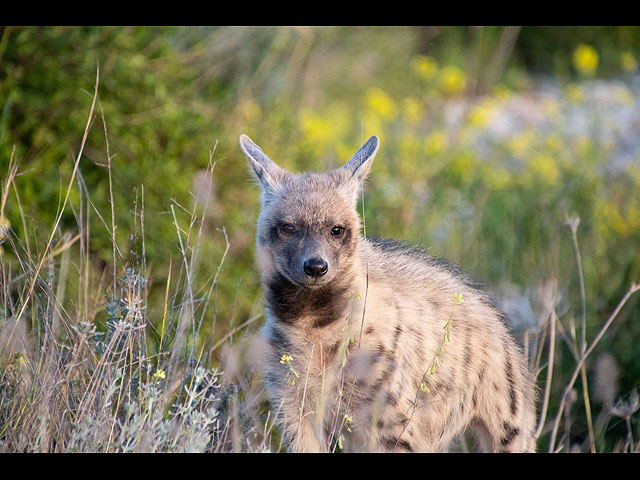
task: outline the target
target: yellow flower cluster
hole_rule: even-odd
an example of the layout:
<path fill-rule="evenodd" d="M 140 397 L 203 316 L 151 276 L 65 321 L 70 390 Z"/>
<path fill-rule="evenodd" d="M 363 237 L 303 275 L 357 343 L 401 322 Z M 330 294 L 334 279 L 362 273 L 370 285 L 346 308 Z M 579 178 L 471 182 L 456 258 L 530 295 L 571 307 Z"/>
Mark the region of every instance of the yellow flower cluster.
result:
<path fill-rule="evenodd" d="M 322 111 L 319 112 L 311 109 L 302 109 L 298 116 L 304 137 L 311 145 L 320 149 L 331 143 L 335 144 L 341 141 L 349 130 L 351 117 L 349 108 L 341 102 L 334 102 Z"/>
<path fill-rule="evenodd" d="M 566 87 L 566 94 L 569 100 L 575 103 L 581 103 L 584 99 L 584 93 L 582 88 L 578 85 L 573 83 L 569 83 Z"/>
<path fill-rule="evenodd" d="M 389 121 L 395 119 L 398 114 L 398 108 L 395 102 L 380 88 L 372 87 L 366 91 L 366 106 L 370 111 L 384 120 Z"/>
<path fill-rule="evenodd" d="M 439 77 L 439 82 L 441 90 L 446 94 L 453 95 L 462 93 L 466 87 L 466 74 L 457 66 L 450 65 L 443 68 Z"/>
<path fill-rule="evenodd" d="M 437 63 L 433 57 L 420 55 L 415 55 L 411 61 L 411 65 L 414 71 L 422 78 L 427 80 L 431 80 L 435 78 L 438 73 L 438 67 Z"/>
<path fill-rule="evenodd" d="M 468 117 L 470 123 L 474 126 L 481 127 L 487 125 L 498 107 L 498 102 L 496 98 L 488 97 L 486 99 L 471 108 Z"/>
<path fill-rule="evenodd" d="M 293 359 L 292 355 L 287 354 L 283 354 L 280 360 L 280 364 L 286 365 L 287 369 L 286 377 L 288 385 L 295 386 L 295 378 L 299 378 L 299 374 L 296 372 L 291 363 Z"/>
<path fill-rule="evenodd" d="M 445 131 L 441 129 L 436 129 L 429 133 L 425 140 L 424 145 L 426 155 L 434 156 L 439 154 L 446 148 L 447 144 L 447 135 Z"/>
<path fill-rule="evenodd" d="M 552 156 L 542 153 L 537 153 L 529 163 L 529 167 L 533 175 L 544 183 L 549 184 L 555 184 L 558 182 L 560 175 L 560 171 L 556 162 Z"/>
<path fill-rule="evenodd" d="M 611 201 L 601 201 L 596 206 L 596 224 L 602 236 L 606 238 L 607 231 L 612 231 L 617 235 L 626 236 L 632 233 L 640 230 L 640 211 L 637 205 L 627 205 L 626 211 L 626 215 L 620 211 L 620 207 Z"/>
<path fill-rule="evenodd" d="M 638 66 L 638 62 L 633 54 L 629 52 L 622 52 L 620 55 L 620 64 L 623 69 L 629 72 L 633 72 L 637 70 Z"/>
<path fill-rule="evenodd" d="M 582 74 L 586 76 L 593 76 L 596 72 L 599 59 L 598 54 L 592 46 L 584 44 L 580 44 L 573 52 L 572 59 L 573 66 Z"/>
<path fill-rule="evenodd" d="M 423 117 L 424 107 L 422 102 L 413 97 L 407 97 L 401 102 L 402 112 L 404 117 L 410 125 L 417 125 L 421 121 Z"/>

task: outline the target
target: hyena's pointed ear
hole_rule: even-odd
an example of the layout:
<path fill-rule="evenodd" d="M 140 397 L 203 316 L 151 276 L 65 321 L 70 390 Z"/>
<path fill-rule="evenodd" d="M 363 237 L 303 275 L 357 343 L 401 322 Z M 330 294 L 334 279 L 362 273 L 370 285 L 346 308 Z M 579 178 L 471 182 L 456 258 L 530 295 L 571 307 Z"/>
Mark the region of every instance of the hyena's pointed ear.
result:
<path fill-rule="evenodd" d="M 251 170 L 259 182 L 265 195 L 268 196 L 276 192 L 289 173 L 277 165 L 265 155 L 261 148 L 257 145 L 246 135 L 242 134 L 239 139 L 240 146 L 251 168 Z"/>
<path fill-rule="evenodd" d="M 379 148 L 379 138 L 375 135 L 370 137 L 345 165 L 341 169 L 350 173 L 350 179 L 354 180 L 359 184 L 366 176 L 370 170 L 373 159 Z"/>

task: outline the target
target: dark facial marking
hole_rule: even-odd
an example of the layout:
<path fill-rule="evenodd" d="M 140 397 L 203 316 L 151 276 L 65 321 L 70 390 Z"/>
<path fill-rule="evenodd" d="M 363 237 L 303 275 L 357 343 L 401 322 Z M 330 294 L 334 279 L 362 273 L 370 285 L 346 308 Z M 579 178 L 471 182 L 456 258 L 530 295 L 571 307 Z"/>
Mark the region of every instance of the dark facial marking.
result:
<path fill-rule="evenodd" d="M 273 225 L 269 230 L 269 239 L 272 243 L 276 242 L 279 238 L 279 229 L 278 225 Z"/>

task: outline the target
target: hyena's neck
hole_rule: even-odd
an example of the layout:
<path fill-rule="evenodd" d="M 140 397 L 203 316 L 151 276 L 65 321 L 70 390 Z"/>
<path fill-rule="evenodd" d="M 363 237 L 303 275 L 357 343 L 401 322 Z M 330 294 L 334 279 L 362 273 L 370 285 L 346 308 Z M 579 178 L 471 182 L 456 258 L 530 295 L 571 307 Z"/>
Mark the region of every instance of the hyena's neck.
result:
<path fill-rule="evenodd" d="M 267 306 L 271 315 L 281 322 L 295 327 L 306 328 L 325 328 L 346 316 L 353 296 L 353 281 L 332 282 L 326 286 L 311 288 L 300 287 L 292 283 L 279 273 L 275 273 L 265 284 Z"/>
<path fill-rule="evenodd" d="M 342 324 L 357 313 L 364 293 L 363 289 L 366 281 L 366 275 L 359 264 L 355 263 L 352 267 L 325 286 L 312 288 L 296 286 L 279 272 L 275 272 L 263 281 L 265 290 L 267 308 L 271 316 L 276 322 L 280 322 L 294 328 L 315 330 L 320 329 L 327 329 L 336 324 Z"/>

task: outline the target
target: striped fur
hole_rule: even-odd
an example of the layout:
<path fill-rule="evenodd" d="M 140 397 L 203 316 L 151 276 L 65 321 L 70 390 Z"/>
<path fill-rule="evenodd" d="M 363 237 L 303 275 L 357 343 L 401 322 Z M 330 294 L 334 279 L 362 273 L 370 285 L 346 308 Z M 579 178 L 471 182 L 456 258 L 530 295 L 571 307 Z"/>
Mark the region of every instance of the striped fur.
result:
<path fill-rule="evenodd" d="M 327 452 L 339 447 L 346 451 L 387 452 L 445 452 L 454 437 L 469 428 L 476 433 L 483 450 L 498 452 L 534 452 L 535 386 L 523 356 L 489 297 L 474 287 L 459 271 L 418 249 L 387 240 L 364 239 L 356 206 L 358 192 L 378 149 L 378 137 L 371 137 L 344 167 L 325 173 L 308 172 L 296 175 L 277 166 L 247 136 L 241 136 L 240 144 L 262 189 L 256 253 L 266 295 L 267 318 L 262 332 L 263 344 L 261 363 L 269 397 L 287 448 L 295 452 Z M 310 258 L 321 258 L 329 265 L 326 274 L 315 278 L 304 271 L 304 262 Z M 448 337 L 444 328 L 449 321 Z"/>

